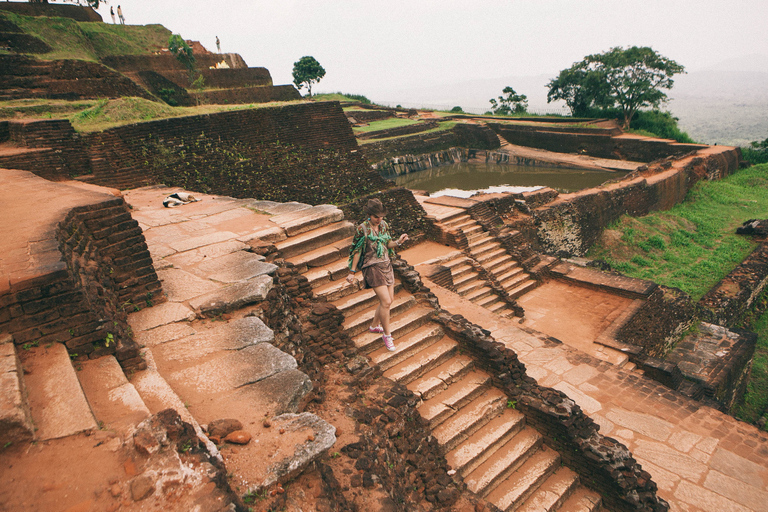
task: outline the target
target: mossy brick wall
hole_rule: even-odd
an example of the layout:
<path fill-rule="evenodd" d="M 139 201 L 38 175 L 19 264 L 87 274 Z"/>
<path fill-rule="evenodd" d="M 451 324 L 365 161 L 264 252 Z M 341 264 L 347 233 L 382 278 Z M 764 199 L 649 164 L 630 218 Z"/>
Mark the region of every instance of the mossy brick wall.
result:
<path fill-rule="evenodd" d="M 190 96 L 201 104 L 217 104 L 221 105 L 232 104 L 265 103 L 276 101 L 292 101 L 301 99 L 301 95 L 297 89 L 291 85 L 274 86 L 238 87 L 234 88 L 195 92 L 193 91 L 189 92 Z"/>
<path fill-rule="evenodd" d="M 253 67 L 255 68 L 217 69 L 209 69 L 207 68 L 199 69 L 199 73 L 203 76 L 205 88 L 225 88 L 246 87 L 273 86 L 272 78 L 268 69 L 261 67 Z M 175 83 L 184 87 L 191 87 L 192 83 L 190 79 L 190 75 L 186 69 L 167 69 L 159 72 L 164 76 Z M 193 79 L 197 78 L 197 73 L 194 73 Z"/>
<path fill-rule="evenodd" d="M 705 147 L 701 145 L 672 143 L 667 140 L 613 137 L 611 132 L 595 133 L 595 129 L 565 128 L 549 127 L 541 129 L 497 123 L 488 123 L 489 127 L 512 144 L 530 147 L 563 153 L 581 153 L 600 158 L 615 159 L 648 162 L 670 156 L 680 156 Z"/>
<path fill-rule="evenodd" d="M 433 153 L 455 147 L 463 147 L 475 149 L 495 149 L 499 147 L 499 140 L 492 131 L 485 126 L 464 124 L 457 124 L 453 129 L 419 134 L 387 140 L 360 145 L 368 161 L 372 163 L 379 162 L 387 158 L 408 155 L 415 155 L 429 153 Z"/>
<path fill-rule="evenodd" d="M 119 55 L 100 58 L 101 63 L 118 71 L 133 71 L 150 70 L 160 72 L 171 70 L 186 71 L 185 66 L 179 62 L 177 58 L 169 52 L 157 55 Z M 239 54 L 227 53 L 223 54 L 195 54 L 196 69 L 208 69 L 223 61 L 232 69 L 238 69 L 247 68 L 246 63 Z"/>
<path fill-rule="evenodd" d="M 74 130 L 68 120 L 43 120 L 41 121 L 9 121 L 1 123 L 0 132 L 4 131 L 7 135 L 7 140 L 20 147 L 33 149 L 36 151 L 0 156 L 0 167 L 27 170 L 51 181 L 67 180 L 74 176 L 90 172 L 90 163 L 79 135 Z"/>
<path fill-rule="evenodd" d="M 76 21 L 87 22 L 102 22 L 101 16 L 90 7 L 41 3 L 9 2 L 4 2 L 0 4 L 0 11 L 8 11 L 27 16 L 40 16 L 69 18 Z"/>
<path fill-rule="evenodd" d="M 761 242 L 745 260 L 703 296 L 699 303 L 702 307 L 711 312 L 712 316 L 709 320 L 719 325 L 734 328 L 768 284 L 768 242 Z"/>
<path fill-rule="evenodd" d="M 127 96 L 135 96 L 147 99 L 154 99 L 147 91 L 125 76 L 97 63 L 73 60 L 42 61 L 26 57 L 14 56 L 0 56 L 0 83 L 3 87 L 3 95 L 5 99 L 41 98 L 72 100 L 81 99 L 116 98 Z"/>
<path fill-rule="evenodd" d="M 526 416 L 526 422 L 543 435 L 547 444 L 560 453 L 563 463 L 578 473 L 582 482 L 602 495 L 604 504 L 608 510 L 662 512 L 669 509 L 668 504 L 656 494 L 657 486 L 651 479 L 651 475 L 642 469 L 625 446 L 617 441 L 599 434 L 599 426 L 582 411 L 580 407 L 563 393 L 557 390 L 540 386 L 530 377 L 514 352 L 503 344 L 494 340 L 487 331 L 469 322 L 460 315 L 453 315 L 439 308 L 434 320 L 443 326 L 449 336 L 457 341 L 465 352 L 471 355 L 478 367 L 493 375 L 492 384 L 507 394 L 512 404 Z M 393 261 L 393 268 L 407 290 L 438 308 L 437 299 L 423 283 L 414 268 L 399 258 Z M 607 369 L 608 363 L 592 360 L 595 365 Z"/>
<path fill-rule="evenodd" d="M 396 111 L 392 110 L 348 110 L 344 112 L 348 118 L 352 118 L 359 123 L 366 123 L 379 120 L 388 119 L 396 116 Z"/>
<path fill-rule="evenodd" d="M 106 353 L 114 353 L 124 370 L 141 369 L 147 367 L 138 352 L 138 345 L 133 341 L 132 334 L 127 322 L 127 314 L 161 302 L 165 300 L 141 229 L 136 221 L 132 219 L 128 208 L 122 197 L 116 199 L 71 210 L 57 228 L 57 240 L 70 274 L 75 281 L 75 287 L 84 297 L 90 312 L 99 318 L 99 328 L 88 342 L 80 340 L 77 345 L 70 340 L 66 343 L 71 352 L 97 357 Z"/>
<path fill-rule="evenodd" d="M 274 187 L 285 187 L 286 199 L 274 199 L 304 201 L 302 192 L 317 186 L 318 178 L 331 171 L 347 179 L 346 187 L 356 187 L 355 180 L 365 180 L 370 170 L 357 153 L 357 145 L 350 127 L 337 101 L 312 103 L 232 111 L 213 114 L 166 119 L 124 126 L 89 135 L 85 138 L 89 147 L 109 153 L 94 168 L 93 183 L 121 188 L 131 188 L 152 183 L 161 183 L 165 177 L 152 169 L 153 163 L 146 158 L 146 150 L 180 151 L 179 145 L 194 140 L 196 144 L 215 143 L 225 149 L 227 145 L 246 145 L 257 154 L 260 147 L 269 148 L 271 152 L 270 158 L 289 158 L 293 147 L 316 159 L 311 168 L 294 170 L 309 173 L 313 180 L 292 179 L 291 183 L 283 183 L 285 168 L 273 171 L 266 170 L 259 183 L 274 182 Z M 239 186 L 242 195 L 267 199 L 259 189 L 244 190 Z M 222 193 L 227 183 L 217 183 L 211 176 L 209 187 L 215 193 Z M 212 170 L 223 170 L 217 167 L 197 169 L 203 176 Z M 109 158 L 111 153 L 119 155 L 119 159 Z M 321 154 L 319 150 L 329 150 L 329 154 Z"/>
<path fill-rule="evenodd" d="M 395 137 L 422 132 L 438 127 L 437 121 L 426 121 L 404 126 L 374 131 L 360 133 L 357 135 L 358 139 L 381 139 L 391 137 Z"/>
<path fill-rule="evenodd" d="M 701 179 L 718 179 L 731 174 L 738 169 L 740 154 L 738 150 L 724 148 L 722 152 L 680 161 L 675 166 L 668 160 L 655 165 L 645 176 L 626 180 L 618 184 L 590 189 L 576 193 L 560 195 L 553 201 L 532 211 L 538 228 L 537 244 L 543 251 L 560 256 L 583 255 L 597 241 L 603 229 L 623 215 L 644 215 L 652 211 L 665 210 L 683 201 L 688 191 Z"/>

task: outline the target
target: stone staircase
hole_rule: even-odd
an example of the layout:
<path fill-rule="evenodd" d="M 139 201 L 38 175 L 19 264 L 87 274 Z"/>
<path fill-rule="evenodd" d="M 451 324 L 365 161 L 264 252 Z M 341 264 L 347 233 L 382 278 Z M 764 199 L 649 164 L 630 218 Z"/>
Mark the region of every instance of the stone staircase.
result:
<path fill-rule="evenodd" d="M 475 260 L 490 274 L 494 277 L 510 298 L 514 299 L 523 295 L 538 285 L 522 267 L 518 262 L 514 261 L 504 247 L 496 240 L 494 236 L 484 230 L 482 226 L 471 218 L 468 214 L 461 212 L 443 219 L 439 222 L 444 229 L 448 230 L 457 229 L 462 231 L 466 236 L 468 243 L 468 253 Z M 454 275 L 454 283 L 456 283 L 456 275 Z"/>
<path fill-rule="evenodd" d="M 525 418 L 503 392 L 492 386 L 490 376 L 476 366 L 470 357 L 462 353 L 457 342 L 446 335 L 442 327 L 432 320 L 434 309 L 421 304 L 396 281 L 394 302 L 391 309 L 391 328 L 397 348 L 393 353 L 386 350 L 379 335 L 367 331 L 378 303 L 373 290 L 364 289 L 359 281 L 350 284 L 345 280 L 348 251 L 352 240 L 352 224 L 341 219 L 315 228 L 276 244 L 290 262 L 296 265 L 308 280 L 317 299 L 332 302 L 345 316 L 344 328 L 358 350 L 383 370 L 385 376 L 404 385 L 422 399 L 417 409 L 429 423 L 434 435 L 443 447 L 448 461 L 470 490 L 503 510 L 550 511 L 592 511 L 601 508 L 600 496 L 579 485 L 577 474 L 560 464 L 560 455 L 544 445 L 541 434 L 525 424 Z M 500 246 L 464 217 L 457 217 L 452 222 L 473 234 L 472 254 L 504 276 L 509 287 L 524 292 L 529 285 L 525 279 L 514 279 L 514 265 L 502 265 Z M 468 274 L 465 262 L 458 257 L 453 265 L 459 278 L 459 287 L 469 286 L 461 278 Z M 470 291 L 462 290 L 475 298 L 485 293 L 481 285 Z"/>

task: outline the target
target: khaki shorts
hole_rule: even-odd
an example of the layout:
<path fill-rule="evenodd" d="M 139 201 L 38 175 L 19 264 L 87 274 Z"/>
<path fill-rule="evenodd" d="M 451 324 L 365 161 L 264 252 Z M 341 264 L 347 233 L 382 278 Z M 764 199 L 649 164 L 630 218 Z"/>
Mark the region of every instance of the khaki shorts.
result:
<path fill-rule="evenodd" d="M 391 261 L 387 260 L 388 261 L 376 263 L 362 269 L 364 279 L 366 288 L 375 288 L 381 286 L 387 286 L 394 285 L 394 276 L 391 264 Z"/>

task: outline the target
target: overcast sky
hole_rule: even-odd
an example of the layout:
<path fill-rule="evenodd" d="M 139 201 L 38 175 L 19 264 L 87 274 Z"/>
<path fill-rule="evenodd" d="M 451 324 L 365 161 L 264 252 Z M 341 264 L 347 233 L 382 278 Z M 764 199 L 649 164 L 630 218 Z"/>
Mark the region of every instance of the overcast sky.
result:
<path fill-rule="evenodd" d="M 647 45 L 695 72 L 720 62 L 760 54 L 756 59 L 743 59 L 768 72 L 768 0 L 696 1 L 654 0 L 532 0 L 520 1 L 452 0 L 334 0 L 328 1 L 266 0 L 112 0 L 115 10 L 119 1 L 128 24 L 160 24 L 188 39 L 198 40 L 210 50 L 215 51 L 215 36 L 220 36 L 222 51 L 240 53 L 249 65 L 269 68 L 275 84 L 291 83 L 292 64 L 304 55 L 314 56 L 328 72 L 313 92 L 339 91 L 366 95 L 373 100 L 390 100 L 394 90 L 479 79 L 547 74 L 552 77 L 589 53 L 599 53 L 614 46 Z M 109 23 L 109 5 L 98 9 Z"/>

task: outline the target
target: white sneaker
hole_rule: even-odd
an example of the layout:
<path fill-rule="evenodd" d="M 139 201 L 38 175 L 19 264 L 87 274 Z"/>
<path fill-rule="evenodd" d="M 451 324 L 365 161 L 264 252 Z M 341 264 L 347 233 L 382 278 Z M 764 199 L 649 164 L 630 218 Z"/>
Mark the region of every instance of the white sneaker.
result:
<path fill-rule="evenodd" d="M 395 351 L 396 349 L 393 336 L 384 334 L 382 338 L 386 347 L 388 351 Z"/>

